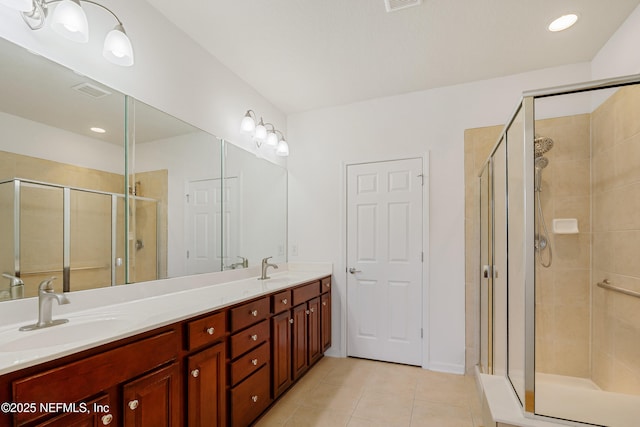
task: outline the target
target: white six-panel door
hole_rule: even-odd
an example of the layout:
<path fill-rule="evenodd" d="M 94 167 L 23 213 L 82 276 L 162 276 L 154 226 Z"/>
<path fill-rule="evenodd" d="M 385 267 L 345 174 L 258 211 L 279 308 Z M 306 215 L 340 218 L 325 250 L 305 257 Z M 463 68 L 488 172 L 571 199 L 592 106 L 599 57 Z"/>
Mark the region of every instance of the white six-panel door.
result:
<path fill-rule="evenodd" d="M 422 159 L 401 160 L 352 165 L 347 166 L 347 324 L 348 334 L 347 351 L 350 356 L 415 365 L 422 365 L 422 264 L 423 260 L 422 235 Z"/>

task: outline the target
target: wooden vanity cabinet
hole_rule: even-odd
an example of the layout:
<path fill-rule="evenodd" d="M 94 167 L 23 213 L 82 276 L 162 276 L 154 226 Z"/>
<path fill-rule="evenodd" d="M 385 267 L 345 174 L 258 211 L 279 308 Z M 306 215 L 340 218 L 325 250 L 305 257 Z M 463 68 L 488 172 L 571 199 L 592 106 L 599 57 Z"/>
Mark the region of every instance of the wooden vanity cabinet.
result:
<path fill-rule="evenodd" d="M 322 356 L 331 343 L 331 320 L 330 277 L 327 277 L 154 330 L 25 369 L 0 376 L 0 400 L 8 402 L 57 402 L 87 406 L 90 411 L 44 412 L 9 414 L 0 413 L 0 425 L 10 427 L 96 427 L 100 426 L 175 427 L 247 426 L 252 423 L 284 392 Z"/>

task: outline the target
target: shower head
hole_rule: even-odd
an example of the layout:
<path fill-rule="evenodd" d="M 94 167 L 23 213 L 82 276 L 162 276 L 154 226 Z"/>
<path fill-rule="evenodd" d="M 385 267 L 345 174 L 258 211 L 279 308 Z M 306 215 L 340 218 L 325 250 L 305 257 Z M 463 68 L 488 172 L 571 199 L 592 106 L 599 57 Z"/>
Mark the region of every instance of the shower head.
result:
<path fill-rule="evenodd" d="M 554 142 L 550 137 L 544 137 L 536 136 L 534 140 L 534 149 L 535 157 L 537 158 L 541 156 L 553 148 Z"/>
<path fill-rule="evenodd" d="M 542 156 L 535 158 L 535 169 L 537 170 L 541 170 L 548 166 L 549 161 L 548 160 L 546 157 Z"/>

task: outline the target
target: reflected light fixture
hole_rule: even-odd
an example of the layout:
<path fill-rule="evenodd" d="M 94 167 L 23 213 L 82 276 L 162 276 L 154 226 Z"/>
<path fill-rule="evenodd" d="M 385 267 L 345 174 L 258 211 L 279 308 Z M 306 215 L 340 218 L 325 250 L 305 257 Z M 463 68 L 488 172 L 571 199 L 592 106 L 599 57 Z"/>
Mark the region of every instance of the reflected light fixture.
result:
<path fill-rule="evenodd" d="M 75 42 L 84 43 L 88 42 L 89 34 L 89 27 L 86 15 L 81 3 L 88 3 L 96 6 L 110 13 L 118 23 L 105 37 L 103 48 L 103 57 L 114 64 L 122 66 L 131 66 L 134 62 L 134 58 L 132 45 L 119 18 L 108 8 L 96 2 L 88 0 L 0 0 L 0 5 L 7 6 L 20 12 L 23 19 L 30 29 L 35 30 L 42 29 L 49 19 L 51 28 L 60 35 Z M 53 8 L 53 12 L 49 18 L 49 8 Z"/>
<path fill-rule="evenodd" d="M 256 145 L 259 150 L 264 146 L 275 150 L 276 155 L 285 157 L 289 155 L 289 148 L 284 135 L 281 131 L 277 130 L 273 124 L 264 122 L 263 118 L 261 116 L 257 125 L 258 118 L 253 110 L 248 110 L 242 120 L 240 126 L 241 132 L 252 136 Z"/>
<path fill-rule="evenodd" d="M 557 32 L 565 30 L 571 27 L 577 22 L 578 18 L 577 14 L 566 14 L 556 19 L 548 25 L 548 30 L 552 32 Z"/>
<path fill-rule="evenodd" d="M 97 133 L 102 134 L 106 133 L 106 130 L 102 128 L 98 127 L 92 127 L 89 129 L 93 132 Z"/>

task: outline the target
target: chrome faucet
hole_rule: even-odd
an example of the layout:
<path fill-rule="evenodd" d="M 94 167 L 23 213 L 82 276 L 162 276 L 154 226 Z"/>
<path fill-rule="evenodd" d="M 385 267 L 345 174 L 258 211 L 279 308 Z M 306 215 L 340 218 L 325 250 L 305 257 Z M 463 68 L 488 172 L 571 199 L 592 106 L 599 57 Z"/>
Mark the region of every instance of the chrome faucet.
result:
<path fill-rule="evenodd" d="M 10 284 L 9 293 L 10 299 L 18 299 L 23 298 L 24 294 L 24 282 L 18 277 L 11 275 L 7 273 L 3 273 L 2 276 L 10 280 Z"/>
<path fill-rule="evenodd" d="M 55 293 L 52 284 L 56 277 L 52 277 L 40 283 L 38 295 L 39 299 L 38 303 L 39 307 L 38 318 L 38 322 L 35 324 L 24 326 L 19 329 L 22 331 L 27 331 L 49 327 L 61 324 L 68 322 L 68 319 L 60 319 L 52 320 L 52 304 L 53 300 L 57 301 L 59 305 L 69 304 L 70 302 L 64 293 Z"/>
<path fill-rule="evenodd" d="M 262 259 L 262 264 L 261 273 L 262 271 L 261 277 L 258 279 L 261 280 L 271 279 L 267 275 L 267 270 L 270 266 L 276 269 L 279 267 L 275 264 L 272 264 L 267 261 L 272 258 L 271 256 L 266 258 Z"/>

